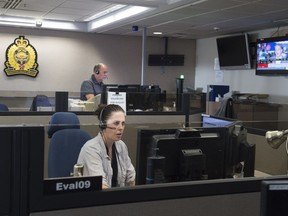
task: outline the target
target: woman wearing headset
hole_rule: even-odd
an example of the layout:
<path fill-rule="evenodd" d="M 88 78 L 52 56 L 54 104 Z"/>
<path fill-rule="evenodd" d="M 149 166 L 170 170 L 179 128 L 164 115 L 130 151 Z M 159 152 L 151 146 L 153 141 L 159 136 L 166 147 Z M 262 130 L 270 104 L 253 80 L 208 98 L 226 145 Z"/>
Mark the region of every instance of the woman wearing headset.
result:
<path fill-rule="evenodd" d="M 99 106 L 96 113 L 100 122 L 99 126 L 101 130 L 96 137 L 88 141 L 82 148 L 78 158 L 78 164 L 83 164 L 84 168 L 83 173 L 84 176 L 102 176 L 102 188 L 129 186 L 135 185 L 135 169 L 131 162 L 126 144 L 121 139 L 125 126 L 125 111 L 118 105 L 111 104 L 106 106 Z"/>

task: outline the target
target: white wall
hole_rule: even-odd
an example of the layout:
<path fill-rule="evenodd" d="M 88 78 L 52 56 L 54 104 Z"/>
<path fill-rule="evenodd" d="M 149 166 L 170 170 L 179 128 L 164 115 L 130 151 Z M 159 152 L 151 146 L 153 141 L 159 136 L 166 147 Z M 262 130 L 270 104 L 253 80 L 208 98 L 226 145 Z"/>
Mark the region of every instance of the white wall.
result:
<path fill-rule="evenodd" d="M 105 83 L 134 84 L 140 84 L 141 80 L 141 66 L 142 58 L 141 54 L 142 44 L 142 37 L 135 37 L 108 35 L 103 35 L 91 33 L 83 33 L 59 31 L 50 31 L 38 29 L 12 28 L 4 27 L 0 27 L 0 63 L 0 72 L 0 90 L 15 91 L 60 91 L 79 92 L 80 86 L 82 81 L 89 78 L 92 73 L 92 68 L 99 62 L 105 62 L 109 67 L 109 78 Z M 148 67 L 144 77 L 144 84 L 159 84 L 162 89 L 170 92 L 175 91 L 176 85 L 175 79 L 181 74 L 185 74 L 185 80 L 184 85 L 194 87 L 195 59 L 195 40 L 168 39 L 168 54 L 181 54 L 185 55 L 185 66 L 174 67 Z M 6 59 L 5 55 L 7 47 L 14 42 L 14 39 L 19 37 L 19 35 L 25 36 L 35 48 L 38 54 L 39 72 L 38 76 L 34 78 L 23 76 L 19 76 L 7 77 L 3 70 Z M 164 38 L 147 38 L 147 54 L 164 54 Z"/>
<path fill-rule="evenodd" d="M 270 95 L 269 100 L 272 102 L 276 102 L 287 103 L 288 87 L 288 76 L 267 77 L 263 76 L 255 76 L 255 69 L 247 70 L 223 70 L 224 78 L 222 82 L 217 82 L 215 79 L 214 63 L 214 59 L 218 56 L 216 44 L 216 38 L 208 38 L 206 39 L 200 39 L 196 41 L 196 57 L 195 80 L 195 87 L 202 87 L 205 93 L 207 89 L 207 85 L 229 85 L 231 91 L 239 91 L 242 93 L 257 93 L 268 94 Z M 247 32 L 252 37 L 252 41 L 255 42 L 257 38 L 262 38 L 276 36 L 275 33 L 278 29 L 270 29 L 261 31 L 253 32 Z M 279 34 L 281 35 L 286 32 L 287 34 L 287 30 L 283 29 Z"/>

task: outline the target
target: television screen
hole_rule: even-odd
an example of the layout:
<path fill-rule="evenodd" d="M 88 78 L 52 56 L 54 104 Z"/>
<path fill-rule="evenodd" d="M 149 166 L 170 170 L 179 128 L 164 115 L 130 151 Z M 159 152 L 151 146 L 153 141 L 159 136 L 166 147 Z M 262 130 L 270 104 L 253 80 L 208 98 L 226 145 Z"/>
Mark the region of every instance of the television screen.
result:
<path fill-rule="evenodd" d="M 285 37 L 279 37 L 269 38 L 259 39 L 257 40 L 257 44 L 256 75 L 279 75 L 288 74 L 288 38 L 287 36 Z"/>
<path fill-rule="evenodd" d="M 239 35 L 231 36 L 219 38 L 216 39 L 218 53 L 220 69 L 235 70 L 251 69 L 250 56 L 248 38 L 248 34 L 243 34 Z"/>

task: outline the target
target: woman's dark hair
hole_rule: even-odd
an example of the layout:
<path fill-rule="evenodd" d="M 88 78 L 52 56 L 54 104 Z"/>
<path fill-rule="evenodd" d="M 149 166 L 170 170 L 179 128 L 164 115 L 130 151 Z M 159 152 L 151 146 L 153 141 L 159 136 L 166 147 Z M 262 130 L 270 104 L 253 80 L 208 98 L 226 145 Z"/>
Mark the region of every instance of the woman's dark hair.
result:
<path fill-rule="evenodd" d="M 107 121 L 107 119 L 111 116 L 112 112 L 116 112 L 120 111 L 124 113 L 126 113 L 125 112 L 121 106 L 114 104 L 104 105 L 106 104 L 100 104 L 95 112 L 100 122 L 99 125 L 99 127 L 104 129 L 106 125 Z"/>

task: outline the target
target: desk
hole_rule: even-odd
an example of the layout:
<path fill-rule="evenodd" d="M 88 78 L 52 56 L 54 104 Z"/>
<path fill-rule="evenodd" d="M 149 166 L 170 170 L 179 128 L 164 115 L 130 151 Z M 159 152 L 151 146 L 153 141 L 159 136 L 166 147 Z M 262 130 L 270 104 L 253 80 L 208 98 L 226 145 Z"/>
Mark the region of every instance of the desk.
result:
<path fill-rule="evenodd" d="M 263 129 L 268 130 L 277 129 L 278 127 L 278 113 L 279 105 L 275 104 L 260 102 L 254 102 L 248 103 L 246 102 L 244 103 L 240 101 L 236 101 L 233 108 L 234 110 L 235 118 L 240 120 L 243 121 L 245 126 L 248 127 Z"/>

